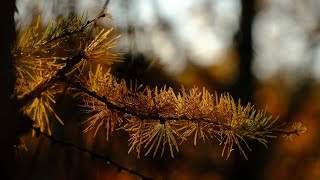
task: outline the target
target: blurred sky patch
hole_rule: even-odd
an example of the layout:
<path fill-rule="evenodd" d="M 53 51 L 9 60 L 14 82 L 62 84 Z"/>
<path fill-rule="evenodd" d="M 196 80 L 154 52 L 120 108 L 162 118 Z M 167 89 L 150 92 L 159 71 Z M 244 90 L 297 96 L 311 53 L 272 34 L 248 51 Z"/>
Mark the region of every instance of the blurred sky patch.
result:
<path fill-rule="evenodd" d="M 221 63 L 221 58 L 234 43 L 234 37 L 238 30 L 241 11 L 240 0 L 177 0 L 173 1 L 165 0 L 144 1 L 140 0 L 133 1 L 127 0 L 111 0 L 109 4 L 108 9 L 114 20 L 107 21 L 123 31 L 120 46 L 123 51 L 135 51 L 149 55 L 159 60 L 169 72 L 178 73 L 184 70 L 188 61 L 203 68 Z M 265 0 L 259 2 L 259 6 L 253 27 L 254 59 L 252 70 L 255 76 L 260 80 L 268 79 L 282 73 L 288 80 L 298 80 L 306 75 L 320 80 L 320 47 L 318 34 L 320 14 L 320 0 L 314 0 L 280 0 Z M 30 22 L 35 13 L 40 13 L 44 24 L 58 16 L 65 16 L 72 11 L 79 14 L 87 12 L 90 18 L 94 18 L 100 10 L 105 1 L 101 0 L 94 1 L 90 0 L 71 0 L 67 1 L 61 0 L 16 0 L 19 12 L 16 16 L 16 21 Z M 127 33 L 130 28 L 134 28 L 134 36 Z"/>

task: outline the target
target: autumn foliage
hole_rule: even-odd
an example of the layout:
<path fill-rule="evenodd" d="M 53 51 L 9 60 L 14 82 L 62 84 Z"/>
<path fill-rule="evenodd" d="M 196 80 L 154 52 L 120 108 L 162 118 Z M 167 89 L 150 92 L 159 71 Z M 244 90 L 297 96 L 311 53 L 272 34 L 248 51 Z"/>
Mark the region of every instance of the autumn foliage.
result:
<path fill-rule="evenodd" d="M 292 136 L 303 132 L 307 129 L 300 123 L 295 123 L 291 132 L 283 131 L 281 125 L 277 124 L 276 119 L 271 117 L 266 110 L 257 110 L 250 104 L 243 106 L 239 100 L 235 101 L 229 93 L 220 94 L 208 92 L 205 88 L 181 89 L 180 93 L 175 93 L 171 87 L 157 87 L 153 89 L 148 86 L 144 86 L 134 83 L 129 86 L 124 80 L 115 78 L 110 72 L 110 65 L 115 62 L 119 62 L 123 60 L 120 53 L 112 50 L 120 36 L 113 34 L 112 29 L 104 30 L 94 24 L 97 20 L 110 15 L 105 13 L 90 22 L 86 17 L 71 16 L 65 19 L 61 18 L 51 22 L 42 33 L 39 20 L 33 25 L 20 29 L 16 44 L 12 51 L 17 75 L 15 95 L 19 101 L 20 109 L 34 121 L 34 127 L 41 131 L 51 133 L 51 120 L 56 119 L 63 125 L 63 121 L 51 106 L 56 102 L 56 94 L 69 93 L 84 102 L 80 106 L 91 116 L 82 122 L 86 125 L 84 132 L 92 130 L 96 132 L 102 128 L 105 128 L 106 140 L 110 139 L 114 131 L 123 130 L 130 134 L 128 153 L 133 152 L 139 157 L 143 155 L 162 155 L 168 150 L 173 158 L 176 152 L 179 152 L 180 144 L 190 140 L 196 146 L 199 140 L 206 142 L 215 141 L 222 146 L 222 154 L 228 158 L 236 146 L 247 159 L 246 150 L 252 151 L 247 141 L 257 141 L 266 146 L 269 138 L 274 138 L 279 135 Z"/>

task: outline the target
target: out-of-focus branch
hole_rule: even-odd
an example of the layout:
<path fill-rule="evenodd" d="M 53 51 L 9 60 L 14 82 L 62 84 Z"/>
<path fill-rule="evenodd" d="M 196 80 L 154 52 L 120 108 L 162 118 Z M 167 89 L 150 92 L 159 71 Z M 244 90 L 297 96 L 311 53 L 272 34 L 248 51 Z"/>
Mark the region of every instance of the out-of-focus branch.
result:
<path fill-rule="evenodd" d="M 93 158 L 102 159 L 100 160 L 106 161 L 107 164 L 110 164 L 116 167 L 119 172 L 124 171 L 137 176 L 144 180 L 151 180 L 154 178 L 147 177 L 136 171 L 132 169 L 130 169 L 120 164 L 113 160 L 108 156 L 99 154 L 88 149 L 83 147 L 80 147 L 74 144 L 73 143 L 58 139 L 53 136 L 40 131 L 40 130 L 41 129 L 32 127 L 32 128 L 36 133 L 37 136 L 41 136 L 40 135 L 46 138 L 52 142 L 54 145 L 55 143 L 59 144 L 64 145 L 62 146 L 73 148 L 77 150 L 82 152 L 87 153 Z"/>

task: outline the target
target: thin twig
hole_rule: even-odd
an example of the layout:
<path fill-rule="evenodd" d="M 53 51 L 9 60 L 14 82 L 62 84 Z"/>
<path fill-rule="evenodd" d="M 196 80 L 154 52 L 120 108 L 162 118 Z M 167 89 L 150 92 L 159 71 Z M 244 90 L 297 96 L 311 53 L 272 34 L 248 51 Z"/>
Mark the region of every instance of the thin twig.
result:
<path fill-rule="evenodd" d="M 90 24 L 94 22 L 98 19 L 106 16 L 105 12 L 104 14 L 103 12 L 101 15 L 94 19 L 90 20 L 87 21 L 86 24 L 82 25 L 82 27 L 78 30 L 73 31 L 71 32 L 67 32 L 59 36 L 53 38 L 46 42 L 45 44 L 48 44 L 59 39 L 61 39 L 65 37 L 70 36 L 74 34 L 81 33 L 79 32 L 84 32 L 84 31 Z"/>
<path fill-rule="evenodd" d="M 110 1 L 111 0 L 106 0 L 104 5 L 103 8 L 104 9 L 106 9 Z"/>
<path fill-rule="evenodd" d="M 289 131 L 283 131 L 277 130 L 273 130 L 268 132 L 274 133 L 287 135 L 288 136 L 292 134 L 297 134 L 295 135 L 299 136 L 299 132 L 297 130 Z"/>
<path fill-rule="evenodd" d="M 40 130 L 39 128 L 32 127 L 32 129 L 36 132 L 37 136 L 41 135 L 46 138 L 50 140 L 52 143 L 56 143 L 60 144 L 64 146 L 70 147 L 82 152 L 87 153 L 92 157 L 106 161 L 107 163 L 112 165 L 116 167 L 119 172 L 124 171 L 129 172 L 129 173 L 137 176 L 144 180 L 151 180 L 154 178 L 147 177 L 136 171 L 132 169 L 127 168 L 111 159 L 109 156 L 99 154 L 88 149 L 83 147 L 78 146 L 72 143 L 58 139 L 52 136 L 41 131 Z"/>

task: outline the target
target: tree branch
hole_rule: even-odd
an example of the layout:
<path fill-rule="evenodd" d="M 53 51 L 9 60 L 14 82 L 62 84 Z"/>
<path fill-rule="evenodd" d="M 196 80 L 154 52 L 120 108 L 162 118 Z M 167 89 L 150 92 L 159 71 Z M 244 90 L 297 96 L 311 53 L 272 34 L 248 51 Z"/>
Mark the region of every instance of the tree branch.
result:
<path fill-rule="evenodd" d="M 43 92 L 54 85 L 57 81 L 59 79 L 62 77 L 64 77 L 67 73 L 71 71 L 74 66 L 80 62 L 83 57 L 81 54 L 79 54 L 72 57 L 73 58 L 68 58 L 66 61 L 66 65 L 60 69 L 53 75 L 46 79 L 40 83 L 32 90 L 23 94 L 19 99 L 18 97 L 19 105 L 19 109 L 20 109 L 27 104 L 32 100 L 35 98 L 39 97 L 41 94 Z"/>
<path fill-rule="evenodd" d="M 63 82 L 67 83 L 83 92 L 92 97 L 95 98 L 106 105 L 107 105 L 108 108 L 120 111 L 121 112 L 137 117 L 142 120 L 160 120 L 161 123 L 165 123 L 166 121 L 173 120 L 184 120 L 196 122 L 200 121 L 205 122 L 212 124 L 214 124 L 216 126 L 222 126 L 225 125 L 219 122 L 215 122 L 211 120 L 203 118 L 198 118 L 178 117 L 163 117 L 158 114 L 157 115 L 149 116 L 142 115 L 135 112 L 129 110 L 123 107 L 121 107 L 110 102 L 105 98 L 98 95 L 94 92 L 81 85 L 79 82 L 74 82 L 69 80 L 65 77 L 62 77 L 60 80 L 64 81 Z M 226 127 L 226 130 L 230 130 L 231 129 L 230 127 Z"/>

